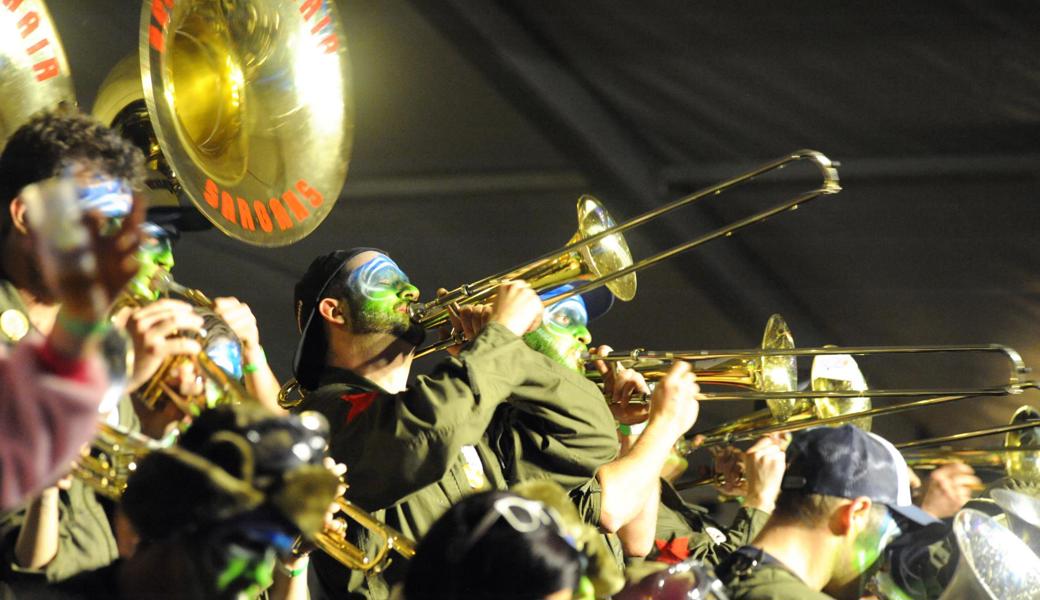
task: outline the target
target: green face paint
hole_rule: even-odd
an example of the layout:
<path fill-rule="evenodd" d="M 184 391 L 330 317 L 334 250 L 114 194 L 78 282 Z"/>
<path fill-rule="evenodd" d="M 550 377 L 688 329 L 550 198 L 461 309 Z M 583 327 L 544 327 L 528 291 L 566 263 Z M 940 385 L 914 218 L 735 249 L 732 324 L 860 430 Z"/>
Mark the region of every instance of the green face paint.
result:
<path fill-rule="evenodd" d="M 881 566 L 880 558 L 883 551 L 893 539 L 899 536 L 901 532 L 899 527 L 886 509 L 883 519 L 876 526 L 860 532 L 854 542 L 854 548 L 852 554 L 852 566 L 855 573 L 859 574 L 860 584 L 860 591 L 864 590 L 867 582 L 872 576 L 875 570 Z"/>
<path fill-rule="evenodd" d="M 150 236 L 146 233 L 135 257 L 139 264 L 138 272 L 127 285 L 127 291 L 132 297 L 148 302 L 158 300 L 161 292 L 155 289 L 152 283 L 157 273 L 161 271 L 170 272 L 174 265 L 174 260 L 171 243 L 168 237 Z"/>
<path fill-rule="evenodd" d="M 407 276 L 391 259 L 383 255 L 379 255 L 352 271 L 347 280 L 348 296 L 354 333 L 389 333 L 402 336 L 417 326 L 411 320 L 407 306 L 419 296 L 419 290 L 411 284 Z"/>
<path fill-rule="evenodd" d="M 223 571 L 219 573 L 216 582 L 216 589 L 221 593 L 221 597 L 255 598 L 273 583 L 273 570 L 275 566 L 276 557 L 273 550 L 267 549 L 261 553 L 234 545 L 230 545 L 228 560 Z"/>
<path fill-rule="evenodd" d="M 587 328 L 587 314 L 584 303 L 579 297 L 573 297 L 546 308 L 541 326 L 533 332 L 525 335 L 524 340 L 528 346 L 564 366 L 580 372 L 583 366 L 582 355 L 589 350 L 587 345 L 592 338 Z"/>

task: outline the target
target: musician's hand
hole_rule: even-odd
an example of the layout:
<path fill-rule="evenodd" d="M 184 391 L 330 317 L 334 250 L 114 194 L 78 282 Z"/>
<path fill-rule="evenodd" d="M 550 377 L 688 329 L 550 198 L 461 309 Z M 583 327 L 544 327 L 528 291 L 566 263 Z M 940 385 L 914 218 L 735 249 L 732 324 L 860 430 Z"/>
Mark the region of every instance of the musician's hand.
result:
<path fill-rule="evenodd" d="M 772 513 L 778 495 L 786 466 L 786 456 L 785 452 L 788 440 L 784 434 L 771 434 L 760 439 L 746 451 L 744 459 L 745 478 L 747 479 L 747 489 L 744 506 L 753 508 Z"/>
<path fill-rule="evenodd" d="M 922 510 L 940 519 L 950 517 L 957 513 L 972 497 L 974 491 L 982 489 L 983 485 L 970 466 L 962 463 L 950 463 L 937 468 L 932 472 L 924 486 L 924 495 L 921 504 Z"/>
<path fill-rule="evenodd" d="M 537 294 L 526 281 L 517 280 L 504 283 L 499 286 L 493 307 L 490 322 L 496 322 L 501 324 L 518 336 L 534 331 L 540 326 L 544 311 L 543 305 Z"/>
<path fill-rule="evenodd" d="M 492 316 L 493 307 L 488 304 L 471 304 L 458 306 L 456 311 L 448 313 L 451 326 L 451 332 L 445 332 L 444 340 L 449 335 L 453 333 L 457 335 L 461 332 L 463 339 L 467 341 L 471 340 L 486 327 Z M 457 356 L 464 343 L 460 343 L 446 349 L 452 356 Z M 447 289 L 439 288 L 436 295 L 440 297 L 448 293 Z"/>
<path fill-rule="evenodd" d="M 923 484 L 920 478 L 914 470 L 908 466 L 906 468 L 909 482 L 909 486 L 911 490 L 911 494 L 915 497 L 921 494 Z"/>
<path fill-rule="evenodd" d="M 695 424 L 699 411 L 699 404 L 696 398 L 700 390 L 690 365 L 683 361 L 675 361 L 667 375 L 656 385 L 651 397 L 650 422 L 663 422 L 668 426 L 676 441 Z"/>
<path fill-rule="evenodd" d="M 721 494 L 728 496 L 745 496 L 747 492 L 747 481 L 745 475 L 745 452 L 733 446 L 727 445 L 725 446 L 713 446 L 708 448 L 714 459 L 714 472 L 717 479 L 715 487 Z"/>
<path fill-rule="evenodd" d="M 214 300 L 214 312 L 223 319 L 243 344 L 243 350 L 247 352 L 260 347 L 258 326 L 255 316 L 248 305 L 233 297 L 219 297 Z"/>
<path fill-rule="evenodd" d="M 626 425 L 631 425 L 643 422 L 649 418 L 650 407 L 647 401 L 651 392 L 642 375 L 632 369 L 613 368 L 604 361 L 597 360 L 592 363 L 594 368 L 603 376 L 603 389 L 611 411 L 616 421 Z M 612 348 L 602 344 L 591 353 L 597 356 L 605 356 L 611 352 Z M 632 402 L 633 394 L 643 394 L 641 401 Z M 610 363 L 615 366 L 620 363 Z"/>
<path fill-rule="evenodd" d="M 146 383 L 155 373 L 167 357 L 178 355 L 195 355 L 201 352 L 201 346 L 191 335 L 200 336 L 204 320 L 195 313 L 191 305 L 177 300 L 164 299 L 130 311 L 126 322 L 126 329 L 134 343 L 134 357 L 133 374 L 128 389 L 134 391 Z"/>

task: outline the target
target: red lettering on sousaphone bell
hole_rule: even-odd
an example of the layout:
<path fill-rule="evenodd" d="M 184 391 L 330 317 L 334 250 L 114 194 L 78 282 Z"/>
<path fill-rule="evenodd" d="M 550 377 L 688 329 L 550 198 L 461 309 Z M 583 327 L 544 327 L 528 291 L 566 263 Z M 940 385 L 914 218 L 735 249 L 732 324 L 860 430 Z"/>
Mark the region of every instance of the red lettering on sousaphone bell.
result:
<path fill-rule="evenodd" d="M 287 190 L 278 198 L 248 201 L 241 197 L 233 196 L 230 191 L 221 189 L 212 179 L 207 179 L 203 195 L 207 205 L 215 210 L 219 210 L 222 217 L 228 222 L 236 225 L 247 231 L 256 231 L 257 227 L 264 233 L 272 233 L 276 225 L 280 231 L 285 231 L 306 220 L 310 215 L 310 208 L 317 208 L 323 204 L 324 196 L 304 179 L 295 182 L 294 189 Z"/>
<path fill-rule="evenodd" d="M 302 0 L 299 10 L 304 20 L 308 22 L 318 17 L 316 21 L 311 28 L 311 35 L 320 38 L 318 42 L 328 54 L 335 53 L 339 48 L 339 38 L 332 24 L 332 19 L 325 4 L 328 0 Z M 165 40 L 166 30 L 170 20 L 169 10 L 175 6 L 175 0 L 152 0 L 152 23 L 149 29 L 149 41 L 152 48 L 160 54 L 165 53 Z M 4 4 L 11 3 L 20 3 L 22 0 L 3 0 Z"/>
<path fill-rule="evenodd" d="M 36 61 L 32 66 L 35 79 L 39 82 L 44 82 L 61 74 L 59 60 L 54 56 Z M 21 38 L 28 41 L 38 28 L 41 21 L 39 13 L 34 10 L 27 10 L 18 20 L 16 24 Z M 38 40 L 32 41 L 25 51 L 28 56 L 33 57 L 42 50 L 50 46 L 50 40 L 45 37 Z M 2 0 L 2 4 L 9 12 L 14 13 L 22 6 L 24 0 Z"/>

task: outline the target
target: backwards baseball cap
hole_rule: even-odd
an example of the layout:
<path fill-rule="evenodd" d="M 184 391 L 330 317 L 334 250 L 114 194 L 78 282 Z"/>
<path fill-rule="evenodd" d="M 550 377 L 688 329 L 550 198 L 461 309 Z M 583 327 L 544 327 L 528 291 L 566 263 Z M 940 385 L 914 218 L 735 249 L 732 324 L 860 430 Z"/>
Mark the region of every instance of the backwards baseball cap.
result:
<path fill-rule="evenodd" d="M 602 286 L 572 297 L 584 305 L 587 314 L 588 322 L 597 319 L 607 313 L 613 305 L 615 298 L 607 287 Z M 577 281 L 573 283 L 567 283 L 540 293 L 539 297 L 544 301 L 573 290 L 585 282 Z"/>
<path fill-rule="evenodd" d="M 320 300 L 324 297 L 331 282 L 351 259 L 365 252 L 375 252 L 386 255 L 384 251 L 375 248 L 358 247 L 350 249 L 334 251 L 314 259 L 306 272 L 294 287 L 294 305 L 298 329 L 302 333 L 293 361 L 293 374 L 304 389 L 314 389 L 317 385 L 318 377 L 324 365 L 327 348 L 327 339 L 317 309 Z"/>
<path fill-rule="evenodd" d="M 866 432 L 855 426 L 847 424 L 839 427 L 818 427 L 795 433 L 787 451 L 787 468 L 781 486 L 781 490 L 796 490 L 804 493 L 825 495 L 851 499 L 862 496 L 887 507 L 898 520 L 922 527 L 940 523 L 936 519 L 911 503 L 908 468 L 901 454 L 891 443 L 875 434 Z"/>

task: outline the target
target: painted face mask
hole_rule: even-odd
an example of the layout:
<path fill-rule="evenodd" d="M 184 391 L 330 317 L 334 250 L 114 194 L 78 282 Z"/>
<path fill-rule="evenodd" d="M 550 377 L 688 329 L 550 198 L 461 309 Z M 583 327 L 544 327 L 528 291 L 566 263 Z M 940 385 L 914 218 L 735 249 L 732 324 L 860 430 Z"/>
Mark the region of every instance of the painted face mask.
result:
<path fill-rule="evenodd" d="M 208 588 L 208 597 L 232 600 L 243 598 L 255 598 L 272 583 L 274 567 L 278 558 L 287 558 L 291 553 L 295 538 L 284 525 L 261 521 L 247 521 L 237 525 L 225 525 L 217 528 L 217 533 L 208 537 L 201 553 L 206 559 L 197 563 L 200 568 L 201 583 Z"/>
<path fill-rule="evenodd" d="M 880 524 L 875 527 L 862 531 L 855 540 L 852 558 L 854 572 L 859 573 L 859 587 L 860 593 L 866 591 L 868 583 L 882 565 L 882 555 L 885 548 L 896 538 L 901 534 L 901 529 L 888 511 L 886 510 Z"/>
<path fill-rule="evenodd" d="M 124 218 L 130 211 L 133 201 L 132 188 L 126 180 L 97 175 L 91 176 L 84 172 L 77 177 L 77 190 L 80 207 L 86 212 L 96 212 L 105 217 L 105 223 L 101 234 L 108 235 L 116 231 Z"/>
<path fill-rule="evenodd" d="M 417 329 L 420 343 L 424 333 L 421 327 L 411 321 L 408 310 L 408 305 L 419 297 L 419 290 L 411 284 L 407 276 L 388 256 L 379 255 L 353 270 L 348 277 L 347 285 L 353 333 L 388 333 L 411 340 Z"/>
<path fill-rule="evenodd" d="M 524 341 L 533 349 L 547 356 L 551 359 L 569 368 L 580 371 L 582 367 L 582 354 L 587 352 L 591 336 L 587 328 L 588 317 L 585 304 L 580 296 L 575 296 L 546 308 L 542 325 L 536 330 L 524 336 Z"/>
<path fill-rule="evenodd" d="M 155 275 L 161 271 L 171 272 L 175 263 L 172 248 L 172 241 L 166 231 L 152 223 L 143 223 L 142 228 L 142 241 L 136 255 L 139 265 L 138 273 L 134 277 L 127 285 L 127 292 L 133 297 L 145 302 L 151 302 L 159 299 L 161 292 L 153 286 Z"/>

